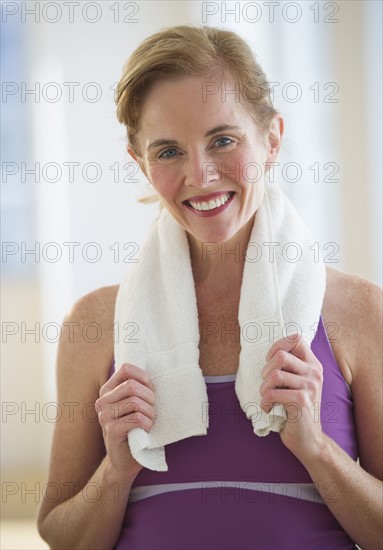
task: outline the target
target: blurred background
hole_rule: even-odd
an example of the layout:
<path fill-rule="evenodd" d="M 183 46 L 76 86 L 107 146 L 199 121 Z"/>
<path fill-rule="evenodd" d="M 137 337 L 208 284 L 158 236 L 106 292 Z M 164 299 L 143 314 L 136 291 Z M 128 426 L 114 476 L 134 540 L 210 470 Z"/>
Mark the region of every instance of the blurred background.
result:
<path fill-rule="evenodd" d="M 51 439 L 55 418 L 55 358 L 62 319 L 76 299 L 98 287 L 119 283 L 124 277 L 159 210 L 158 204 L 142 205 L 136 199 L 150 192 L 147 182 L 125 150 L 125 131 L 115 117 L 114 91 L 127 57 L 145 37 L 168 26 L 191 23 L 233 29 L 249 42 L 272 84 L 274 103 L 285 119 L 284 146 L 272 178 L 289 195 L 314 237 L 328 265 L 382 284 L 381 238 L 382 64 L 382 1 L 224 2 L 177 1 L 27 2 L 2 1 L 1 64 L 2 94 L 1 102 L 2 318 L 1 388 L 2 408 L 1 432 L 2 510 L 1 548 L 46 548 L 35 530 L 35 518 L 47 474 Z"/>

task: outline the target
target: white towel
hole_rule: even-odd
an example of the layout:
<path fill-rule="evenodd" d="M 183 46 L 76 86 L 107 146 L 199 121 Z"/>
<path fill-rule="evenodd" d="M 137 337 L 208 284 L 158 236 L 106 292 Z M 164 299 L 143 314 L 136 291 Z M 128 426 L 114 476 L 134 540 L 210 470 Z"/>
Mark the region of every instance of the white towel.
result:
<path fill-rule="evenodd" d="M 138 427 L 127 433 L 132 456 L 144 467 L 159 471 L 168 471 L 164 445 L 189 437 L 206 435 L 209 422 L 207 411 L 208 400 L 205 381 L 199 365 L 199 331 L 197 303 L 187 234 L 164 207 L 159 218 L 152 226 L 138 257 L 138 263 L 134 264 L 119 289 L 116 302 L 115 317 L 120 336 L 115 343 L 116 369 L 124 363 L 132 363 L 148 371 L 153 381 L 156 397 L 155 409 L 156 418 L 150 433 Z M 267 353 L 274 341 L 298 331 L 311 344 L 321 312 L 326 282 L 325 267 L 322 259 L 314 254 L 312 238 L 290 201 L 277 186 L 266 182 L 264 199 L 257 211 L 246 254 L 240 298 L 238 318 L 240 329 L 241 350 L 235 384 L 235 391 L 242 409 L 251 422 L 255 435 L 264 436 L 282 429 L 286 416 L 283 405 L 275 405 L 268 415 L 260 409 L 261 397 L 259 393 Z M 136 324 L 138 331 L 134 337 L 123 336 L 128 323 Z"/>

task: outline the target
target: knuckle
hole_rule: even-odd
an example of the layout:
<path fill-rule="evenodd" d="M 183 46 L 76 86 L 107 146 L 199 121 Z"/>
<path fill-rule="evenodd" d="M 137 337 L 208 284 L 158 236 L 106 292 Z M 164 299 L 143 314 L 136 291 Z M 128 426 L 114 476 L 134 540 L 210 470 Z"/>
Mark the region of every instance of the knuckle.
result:
<path fill-rule="evenodd" d="M 270 375 L 271 379 L 271 382 L 276 385 L 277 385 L 282 382 L 283 374 L 281 370 L 277 369 L 276 369 L 272 371 Z"/>
<path fill-rule="evenodd" d="M 314 392 L 316 389 L 316 381 L 312 379 L 308 379 L 306 382 L 306 387 L 309 392 Z"/>
<path fill-rule="evenodd" d="M 313 370 L 314 376 L 316 380 L 322 382 L 323 380 L 323 368 L 321 364 L 319 364 L 318 367 Z"/>
<path fill-rule="evenodd" d="M 283 370 L 279 370 L 278 373 L 278 378 L 277 376 L 278 383 L 279 385 L 283 385 L 286 379 L 286 375 L 284 371 Z"/>
<path fill-rule="evenodd" d="M 276 375 L 277 377 L 276 372 L 277 372 L 276 369 L 272 369 L 274 370 L 270 371 L 269 375 L 269 379 L 271 383 L 275 383 L 276 381 Z"/>
<path fill-rule="evenodd" d="M 134 413 L 139 411 L 140 405 L 137 399 L 131 398 L 125 405 L 125 409 L 129 411 L 129 413 L 135 414 Z"/>
<path fill-rule="evenodd" d="M 322 377 L 322 373 L 316 369 L 314 368 L 313 368 L 309 370 L 307 378 L 307 382 L 311 384 L 316 386 L 319 382 L 321 382 Z"/>
<path fill-rule="evenodd" d="M 285 363 L 287 355 L 287 353 L 283 350 L 278 350 L 278 351 L 275 355 L 276 359 L 279 364 L 281 364 Z"/>
<path fill-rule="evenodd" d="M 132 412 L 132 416 L 135 422 L 140 426 L 142 426 L 144 421 L 144 417 L 143 413 L 137 410 L 133 414 Z"/>
<path fill-rule="evenodd" d="M 121 368 L 123 372 L 124 375 L 127 376 L 130 374 L 131 370 L 131 365 L 127 363 L 124 363 Z"/>
<path fill-rule="evenodd" d="M 139 411 L 133 414 L 135 414 L 135 418 L 138 426 L 142 428 L 142 429 L 149 430 L 152 425 L 152 420 L 146 416 L 146 415 Z"/>
<path fill-rule="evenodd" d="M 137 389 L 137 381 L 133 379 L 128 379 L 130 380 L 127 380 L 123 383 L 128 392 L 132 395 L 136 393 Z"/>
<path fill-rule="evenodd" d="M 102 412 L 103 408 L 104 401 L 102 397 L 101 397 L 96 400 L 94 405 L 95 407 L 96 412 L 98 413 Z"/>

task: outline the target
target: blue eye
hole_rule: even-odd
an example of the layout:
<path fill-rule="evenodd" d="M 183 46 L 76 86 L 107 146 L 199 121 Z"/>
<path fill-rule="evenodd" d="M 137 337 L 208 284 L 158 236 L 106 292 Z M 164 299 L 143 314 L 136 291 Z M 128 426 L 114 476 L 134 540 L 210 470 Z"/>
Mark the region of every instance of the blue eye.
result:
<path fill-rule="evenodd" d="M 221 146 L 224 146 L 229 145 L 234 142 L 233 140 L 227 137 L 220 137 L 214 142 L 216 143 L 221 142 L 221 144 Z M 222 143 L 223 141 L 227 141 L 224 143 Z"/>
<path fill-rule="evenodd" d="M 170 149 L 167 149 L 160 154 L 158 158 L 162 158 L 167 159 L 172 158 L 176 155 L 168 155 L 169 152 L 177 152 L 176 149 L 172 148 L 174 149 L 168 148 Z"/>

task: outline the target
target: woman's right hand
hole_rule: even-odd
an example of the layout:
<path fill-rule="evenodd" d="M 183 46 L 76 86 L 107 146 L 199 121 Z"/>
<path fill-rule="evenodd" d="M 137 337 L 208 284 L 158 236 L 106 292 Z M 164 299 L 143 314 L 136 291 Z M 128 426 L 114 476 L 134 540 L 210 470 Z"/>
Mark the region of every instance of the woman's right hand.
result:
<path fill-rule="evenodd" d="M 155 401 L 154 387 L 149 374 L 141 368 L 131 364 L 123 364 L 100 389 L 99 398 L 95 403 L 95 407 L 102 430 L 106 449 L 112 467 L 118 475 L 127 476 L 137 475 L 143 467 L 132 456 L 128 442 L 127 433 L 139 426 L 149 433 L 154 423 L 155 419 L 154 405 Z"/>

